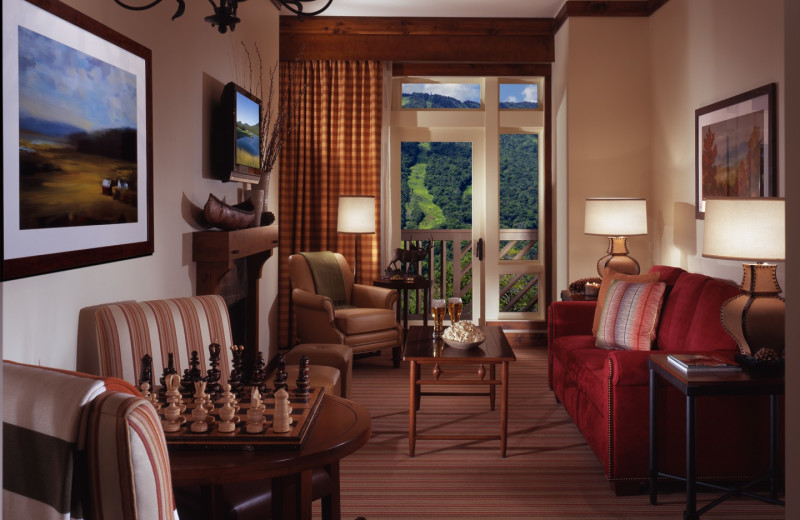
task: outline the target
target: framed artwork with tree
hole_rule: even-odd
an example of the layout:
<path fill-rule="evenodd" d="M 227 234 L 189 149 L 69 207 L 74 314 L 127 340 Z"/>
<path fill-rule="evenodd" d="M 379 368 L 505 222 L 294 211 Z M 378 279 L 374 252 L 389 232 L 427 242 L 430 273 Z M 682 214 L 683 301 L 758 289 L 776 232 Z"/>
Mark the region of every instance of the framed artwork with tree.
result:
<path fill-rule="evenodd" d="M 776 84 L 772 83 L 698 109 L 695 116 L 696 168 L 696 218 L 703 219 L 705 212 L 705 198 L 709 196 L 722 197 L 765 197 L 777 195 L 777 171 L 776 158 L 777 140 L 776 115 Z"/>

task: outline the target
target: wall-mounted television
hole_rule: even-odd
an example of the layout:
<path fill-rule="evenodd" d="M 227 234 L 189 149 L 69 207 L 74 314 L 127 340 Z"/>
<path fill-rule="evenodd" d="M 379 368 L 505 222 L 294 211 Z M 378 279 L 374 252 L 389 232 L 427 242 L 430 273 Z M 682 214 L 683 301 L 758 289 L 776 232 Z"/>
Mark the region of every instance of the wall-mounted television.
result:
<path fill-rule="evenodd" d="M 240 86 L 230 81 L 224 88 L 219 107 L 219 118 L 215 125 L 216 133 L 215 141 L 217 169 L 222 180 L 255 183 L 259 181 L 261 173 L 260 123 L 262 114 L 261 100 Z"/>

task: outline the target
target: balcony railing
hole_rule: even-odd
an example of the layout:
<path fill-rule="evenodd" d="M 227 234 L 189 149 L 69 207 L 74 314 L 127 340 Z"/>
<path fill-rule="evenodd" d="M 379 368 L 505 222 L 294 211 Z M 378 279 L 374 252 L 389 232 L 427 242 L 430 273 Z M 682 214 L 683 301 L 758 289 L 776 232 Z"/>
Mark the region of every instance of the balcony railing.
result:
<path fill-rule="evenodd" d="M 462 318 L 468 320 L 473 318 L 472 296 L 473 292 L 473 245 L 471 229 L 447 229 L 425 230 L 401 230 L 401 239 L 404 248 L 408 249 L 415 246 L 426 247 L 431 242 L 431 247 L 427 257 L 412 268 L 415 273 L 433 280 L 431 298 L 461 297 L 464 302 Z M 501 312 L 534 312 L 538 305 L 538 292 L 539 278 L 536 273 L 501 275 L 500 295 L 502 304 Z M 538 232 L 534 230 L 500 230 L 500 260 L 534 260 L 538 254 Z M 423 290 L 414 290 L 409 296 L 409 319 L 422 319 L 422 302 L 424 295 Z"/>

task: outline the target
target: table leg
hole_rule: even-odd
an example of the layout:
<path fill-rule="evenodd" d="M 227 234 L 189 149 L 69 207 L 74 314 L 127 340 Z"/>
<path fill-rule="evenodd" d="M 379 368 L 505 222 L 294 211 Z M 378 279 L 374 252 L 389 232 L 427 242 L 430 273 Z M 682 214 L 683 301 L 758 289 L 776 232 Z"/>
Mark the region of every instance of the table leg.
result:
<path fill-rule="evenodd" d="M 506 457 L 507 439 L 508 409 L 508 396 L 509 374 L 509 363 L 505 360 L 502 364 L 501 406 L 501 456 Z M 493 390 L 495 385 L 490 385 Z M 492 371 L 494 371 L 494 365 L 492 365 Z"/>
<path fill-rule="evenodd" d="M 685 520 L 698 520 L 696 501 L 696 440 L 695 436 L 696 430 L 695 397 L 687 395 L 686 400 L 686 509 L 684 513 Z"/>
<path fill-rule="evenodd" d="M 490 383 L 489 388 L 490 410 L 493 411 L 495 410 L 496 390 L 496 385 Z M 494 381 L 496 378 L 496 366 L 493 362 L 490 366 L 490 372 L 489 376 L 491 381 Z"/>
<path fill-rule="evenodd" d="M 312 469 L 298 473 L 272 479 L 272 518 L 276 520 L 288 519 L 311 520 L 312 516 Z"/>
<path fill-rule="evenodd" d="M 322 520 L 341 520 L 340 484 L 339 460 L 324 467 L 330 476 L 331 486 L 330 494 L 326 496 L 322 497 Z"/>
<path fill-rule="evenodd" d="M 769 472 L 769 477 L 770 497 L 777 500 L 776 467 L 778 452 L 778 406 L 779 394 L 770 394 L 770 439 Z"/>
<path fill-rule="evenodd" d="M 417 394 L 418 388 L 416 381 L 417 372 L 418 372 L 417 364 L 414 360 L 410 360 L 410 388 L 409 393 L 410 397 L 409 404 L 409 451 L 410 457 L 414 457 L 415 451 L 416 419 L 416 413 L 418 398 Z"/>
<path fill-rule="evenodd" d="M 429 286 L 423 290 L 424 298 L 423 322 L 423 326 L 428 327 L 428 316 L 431 312 L 430 291 Z"/>
<path fill-rule="evenodd" d="M 403 298 L 404 305 L 403 306 L 403 320 L 404 342 L 408 332 L 408 318 L 409 296 L 409 290 L 404 290 L 403 293 L 404 297 Z"/>
<path fill-rule="evenodd" d="M 650 392 L 649 399 L 650 403 L 649 418 L 649 440 L 650 444 L 649 453 L 650 465 L 649 463 L 650 491 L 650 501 L 651 505 L 657 505 L 657 476 L 658 472 L 657 449 L 657 412 L 656 408 L 657 404 L 657 376 L 654 370 L 650 367 Z"/>

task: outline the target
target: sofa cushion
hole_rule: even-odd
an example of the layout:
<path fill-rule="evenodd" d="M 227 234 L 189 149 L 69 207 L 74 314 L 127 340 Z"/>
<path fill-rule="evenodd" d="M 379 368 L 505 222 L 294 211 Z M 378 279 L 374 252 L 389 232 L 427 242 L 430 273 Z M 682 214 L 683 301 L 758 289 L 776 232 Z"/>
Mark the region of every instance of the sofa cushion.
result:
<path fill-rule="evenodd" d="M 658 319 L 665 288 L 665 283 L 634 283 L 617 280 L 611 280 L 605 299 L 602 303 L 601 317 L 596 337 L 596 346 L 603 348 L 621 348 L 631 350 L 649 350 L 655 337 Z"/>
<path fill-rule="evenodd" d="M 730 283 L 700 274 L 683 272 L 677 280 L 663 306 L 659 324 L 656 345 L 659 350 L 692 352 L 699 351 L 737 350 L 735 342 L 722 326 L 720 320 L 721 307 L 724 302 L 739 293 L 738 287 Z"/>
<path fill-rule="evenodd" d="M 653 271 L 646 274 L 635 275 L 631 275 L 619 273 L 607 267 L 604 271 L 600 288 L 598 292 L 598 304 L 595 310 L 594 319 L 592 329 L 592 334 L 596 336 L 599 325 L 600 317 L 602 310 L 601 304 L 604 300 L 610 284 L 613 280 L 620 280 L 628 282 L 641 283 L 652 283 L 660 281 L 660 273 Z"/>

